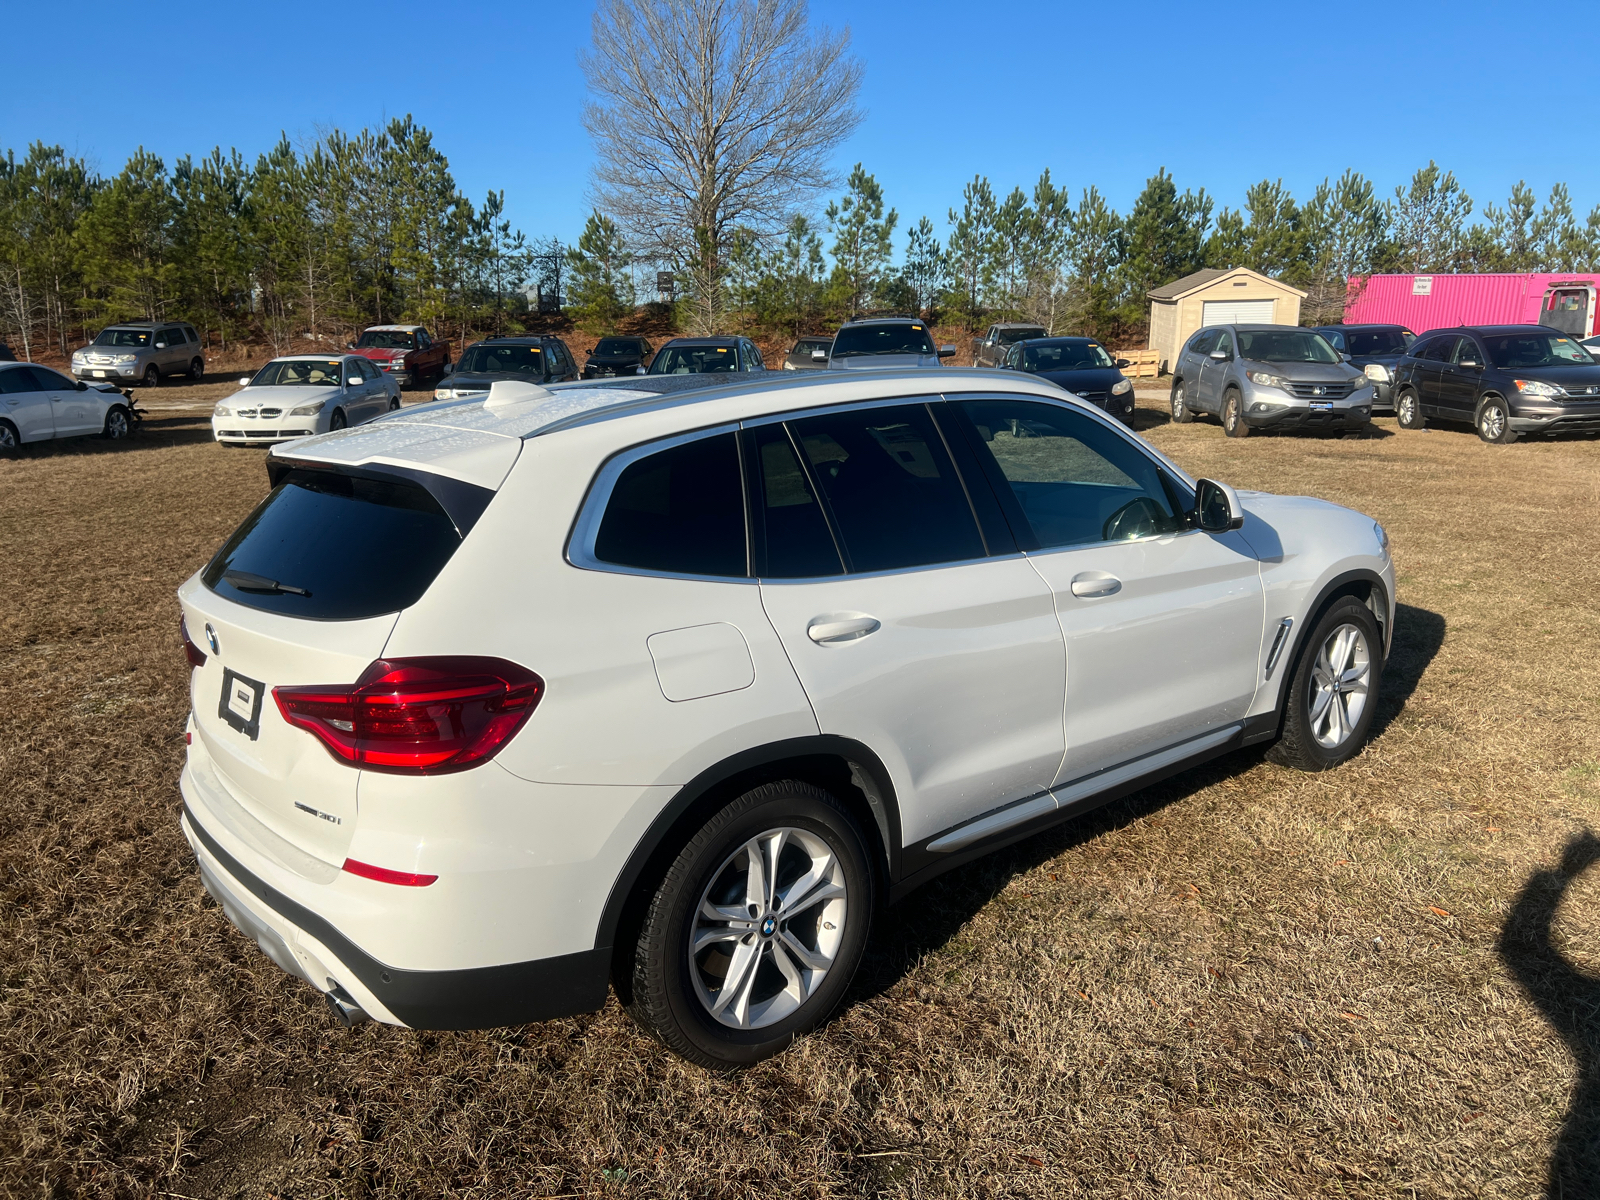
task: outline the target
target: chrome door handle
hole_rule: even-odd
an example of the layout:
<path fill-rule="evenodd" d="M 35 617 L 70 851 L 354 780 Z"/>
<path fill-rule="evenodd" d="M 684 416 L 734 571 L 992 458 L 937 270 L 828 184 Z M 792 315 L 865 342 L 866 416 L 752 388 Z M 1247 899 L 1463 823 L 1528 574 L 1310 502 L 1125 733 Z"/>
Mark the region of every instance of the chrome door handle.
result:
<path fill-rule="evenodd" d="M 1092 598 L 1112 595 L 1121 589 L 1121 581 L 1115 577 L 1104 573 L 1083 573 L 1073 578 L 1070 587 L 1073 595 L 1082 598 Z"/>
<path fill-rule="evenodd" d="M 815 642 L 820 644 L 854 639 L 868 635 L 880 628 L 880 623 L 877 619 L 867 616 L 843 620 L 814 622 L 807 627 L 807 635 Z"/>

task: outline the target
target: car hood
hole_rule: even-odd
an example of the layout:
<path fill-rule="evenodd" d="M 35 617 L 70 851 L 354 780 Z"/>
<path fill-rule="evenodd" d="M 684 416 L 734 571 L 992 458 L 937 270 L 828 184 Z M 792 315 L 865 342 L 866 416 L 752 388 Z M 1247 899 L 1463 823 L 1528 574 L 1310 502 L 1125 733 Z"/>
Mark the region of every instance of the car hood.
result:
<path fill-rule="evenodd" d="M 412 351 L 401 348 L 374 348 L 360 348 L 347 351 L 347 353 L 357 356 L 365 357 L 371 360 L 381 362 L 396 358 L 401 358 Z"/>
<path fill-rule="evenodd" d="M 1092 391 L 1108 391 L 1123 377 L 1118 367 L 1106 368 L 1087 368 L 1036 372 L 1037 377 L 1051 381 L 1069 392 Z"/>
<path fill-rule="evenodd" d="M 1362 373 L 1345 363 L 1328 364 L 1300 362 L 1274 362 L 1262 360 L 1241 359 L 1239 365 L 1241 370 L 1256 370 L 1278 375 L 1294 382 L 1323 383 L 1342 382 Z"/>
<path fill-rule="evenodd" d="M 834 369 L 857 370 L 875 370 L 935 367 L 940 363 L 936 355 L 907 354 L 852 355 L 831 359 L 827 365 Z"/>
<path fill-rule="evenodd" d="M 232 407 L 243 407 L 276 406 L 286 409 L 301 404 L 338 397 L 343 391 L 338 387 L 319 387 L 291 385 L 279 386 L 247 387 L 225 398 L 223 402 Z"/>

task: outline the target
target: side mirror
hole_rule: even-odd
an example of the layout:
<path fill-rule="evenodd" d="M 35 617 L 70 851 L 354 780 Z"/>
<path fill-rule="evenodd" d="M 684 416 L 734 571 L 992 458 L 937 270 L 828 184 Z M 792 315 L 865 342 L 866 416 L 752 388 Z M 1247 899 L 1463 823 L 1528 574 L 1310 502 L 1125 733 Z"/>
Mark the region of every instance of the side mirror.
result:
<path fill-rule="evenodd" d="M 827 362 L 829 356 L 829 352 L 823 350 L 817 349 L 812 351 L 810 359 L 814 362 Z"/>
<path fill-rule="evenodd" d="M 355 342 L 347 342 L 346 347 L 348 349 L 356 349 Z"/>
<path fill-rule="evenodd" d="M 155 343 L 155 349 L 164 349 L 167 347 L 167 343 L 159 341 Z"/>
<path fill-rule="evenodd" d="M 75 382 L 75 390 L 80 392 L 88 390 L 88 384 L 80 380 Z"/>
<path fill-rule="evenodd" d="M 1197 482 L 1195 517 L 1197 527 L 1209 533 L 1219 533 L 1241 528 L 1244 522 L 1244 511 L 1236 493 L 1229 485 L 1208 479 L 1202 479 Z"/>
<path fill-rule="evenodd" d="M 1212 360 L 1219 361 L 1226 361 L 1228 357 L 1228 353 L 1223 350 L 1219 349 L 1211 352 L 1209 356 Z"/>
<path fill-rule="evenodd" d="M 937 355 L 940 359 L 954 357 L 957 351 L 955 346 L 951 344 L 946 344 L 938 346 Z"/>
<path fill-rule="evenodd" d="M 1131 361 L 1123 358 L 1119 358 L 1115 360 L 1115 366 L 1119 369 L 1125 368 L 1131 365 Z"/>
<path fill-rule="evenodd" d="M 454 364 L 447 363 L 442 366 L 442 375 L 448 375 L 452 374 L 455 368 Z"/>
<path fill-rule="evenodd" d="M 252 377 L 247 375 L 248 376 L 242 376 L 239 380 L 240 387 L 246 387 L 250 385 Z"/>
<path fill-rule="evenodd" d="M 1459 365 L 1464 368 L 1480 370 L 1483 369 L 1483 365 L 1475 360 L 1470 358 L 1462 360 Z"/>

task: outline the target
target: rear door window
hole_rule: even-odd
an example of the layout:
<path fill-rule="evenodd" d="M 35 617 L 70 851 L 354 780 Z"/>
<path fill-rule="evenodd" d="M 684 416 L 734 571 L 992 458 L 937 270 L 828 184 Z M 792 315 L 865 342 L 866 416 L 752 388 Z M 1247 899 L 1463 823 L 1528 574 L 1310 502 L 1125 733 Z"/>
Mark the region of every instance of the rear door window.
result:
<path fill-rule="evenodd" d="M 1010 400 L 965 401 L 955 406 L 967 417 L 970 438 L 1020 540 L 1045 549 L 1176 533 L 1187 527 L 1187 500 L 1157 464 L 1114 431 L 1085 415 L 1052 405 Z"/>
<path fill-rule="evenodd" d="M 849 571 L 870 572 L 982 558 L 986 551 L 970 503 L 925 405 L 898 405 L 814 417 L 791 422 L 791 429 L 807 457 L 810 474 L 830 510 Z"/>
<path fill-rule="evenodd" d="M 36 392 L 42 390 L 34 375 L 31 367 L 24 365 L 0 371 L 0 394 L 10 395 Z"/>
<path fill-rule="evenodd" d="M 594 556 L 602 562 L 671 574 L 742 577 L 747 574 L 744 498 L 735 434 L 727 433 L 698 439 L 639 459 L 622 470 L 608 498 L 595 543 Z"/>
<path fill-rule="evenodd" d="M 747 461 L 753 465 L 752 477 L 755 544 L 757 549 L 755 573 L 767 578 L 802 578 L 840 575 L 844 570 L 833 536 L 784 425 L 765 425 L 748 433 Z"/>
<path fill-rule="evenodd" d="M 415 483 L 354 477 L 322 470 L 292 470 L 235 532 L 204 570 L 203 583 L 219 596 L 262 611 L 321 620 L 356 620 L 399 611 L 419 599 L 461 543 L 454 523 L 428 491 Z"/>

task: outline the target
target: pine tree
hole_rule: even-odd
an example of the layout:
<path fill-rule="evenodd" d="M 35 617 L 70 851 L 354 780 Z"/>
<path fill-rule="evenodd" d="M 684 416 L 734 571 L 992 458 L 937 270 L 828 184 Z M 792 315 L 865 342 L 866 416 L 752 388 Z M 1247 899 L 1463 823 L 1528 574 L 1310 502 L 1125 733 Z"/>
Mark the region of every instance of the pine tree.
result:
<path fill-rule="evenodd" d="M 949 265 L 932 223 L 926 215 L 909 229 L 902 277 L 910 288 L 915 309 L 920 314 L 926 313 L 931 321 L 933 312 L 939 304 L 948 285 Z"/>
<path fill-rule="evenodd" d="M 948 220 L 953 228 L 947 244 L 947 257 L 951 278 L 951 298 L 953 306 L 968 329 L 976 328 L 981 316 L 982 289 L 986 271 L 994 251 L 996 204 L 987 177 L 976 176 L 963 189 L 963 206 L 959 216 L 954 208 L 948 211 Z"/>
<path fill-rule="evenodd" d="M 1473 210 L 1473 201 L 1462 189 L 1452 172 L 1442 171 L 1431 159 L 1429 165 L 1415 172 L 1409 188 L 1397 187 L 1391 205 L 1391 222 L 1395 244 L 1395 255 L 1402 271 L 1411 273 L 1456 271 L 1461 264 L 1466 220 Z"/>
<path fill-rule="evenodd" d="M 1205 244 L 1213 203 L 1203 190 L 1178 193 L 1175 184 L 1163 167 L 1149 181 L 1124 222 L 1125 253 L 1121 264 L 1131 323 L 1146 320 L 1148 291 L 1199 270 L 1206 261 Z"/>
<path fill-rule="evenodd" d="M 88 287 L 98 294 L 89 306 L 111 320 L 133 318 L 166 319 L 178 296 L 179 270 L 172 253 L 173 195 L 163 161 L 140 147 L 109 185 L 97 192 L 76 230 L 77 260 Z"/>
<path fill-rule="evenodd" d="M 825 215 L 835 239 L 832 249 L 838 286 L 848 317 L 864 310 L 872 300 L 873 290 L 892 258 L 892 233 L 898 221 L 898 213 L 891 208 L 885 213 L 882 186 L 857 163 L 847 178 L 847 194 L 827 207 Z"/>
<path fill-rule="evenodd" d="M 1386 252 L 1388 208 L 1377 200 L 1373 184 L 1357 171 L 1347 170 L 1335 184 L 1325 179 L 1301 211 L 1301 223 L 1305 238 L 1305 259 L 1303 285 L 1308 293 L 1302 304 L 1302 319 L 1320 322 L 1342 319 L 1344 308 L 1364 284 L 1360 280 L 1371 273 Z"/>
<path fill-rule="evenodd" d="M 631 259 L 619 228 L 611 218 L 594 209 L 576 246 L 568 250 L 566 256 L 570 270 L 569 303 L 583 328 L 595 333 L 613 332 L 619 319 L 634 306 L 630 269 Z"/>
<path fill-rule="evenodd" d="M 1092 185 L 1081 194 L 1080 202 L 1070 216 L 1070 237 L 1068 249 L 1069 307 L 1066 316 L 1077 331 L 1106 340 L 1121 332 L 1118 308 L 1120 267 L 1125 254 L 1125 228 L 1122 220 Z"/>

